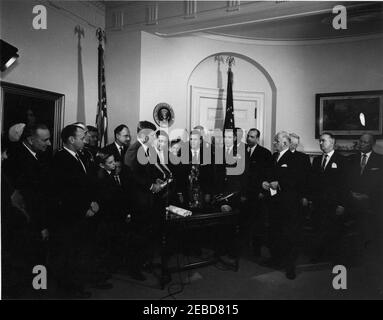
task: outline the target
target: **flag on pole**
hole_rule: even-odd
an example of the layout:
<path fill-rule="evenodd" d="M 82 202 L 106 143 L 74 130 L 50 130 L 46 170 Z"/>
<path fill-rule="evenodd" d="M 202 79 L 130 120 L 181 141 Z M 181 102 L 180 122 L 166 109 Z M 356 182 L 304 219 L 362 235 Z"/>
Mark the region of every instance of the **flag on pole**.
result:
<path fill-rule="evenodd" d="M 229 56 L 228 61 L 229 65 L 228 72 L 227 96 L 226 99 L 226 109 L 224 125 L 223 130 L 229 129 L 233 129 L 235 128 L 234 115 L 233 96 L 232 87 L 233 78 L 233 74 L 231 70 L 232 62 L 233 64 L 234 58 Z"/>
<path fill-rule="evenodd" d="M 233 151 L 233 155 L 237 155 L 237 145 L 236 141 L 237 135 L 235 128 L 234 113 L 233 94 L 232 87 L 233 78 L 233 74 L 231 70 L 231 67 L 234 62 L 234 58 L 232 57 L 228 57 L 227 60 L 229 66 L 228 69 L 228 80 L 227 89 L 226 106 L 226 110 L 224 123 L 223 132 L 225 133 L 226 130 L 231 130 L 233 131 L 234 139 Z"/>
<path fill-rule="evenodd" d="M 98 107 L 96 119 L 96 126 L 98 130 L 99 142 L 99 147 L 106 146 L 108 140 L 107 132 L 108 130 L 107 105 L 106 93 L 105 78 L 104 52 L 102 45 L 102 41 L 105 36 L 104 31 L 99 28 L 96 33 L 99 41 L 98 52 Z"/>

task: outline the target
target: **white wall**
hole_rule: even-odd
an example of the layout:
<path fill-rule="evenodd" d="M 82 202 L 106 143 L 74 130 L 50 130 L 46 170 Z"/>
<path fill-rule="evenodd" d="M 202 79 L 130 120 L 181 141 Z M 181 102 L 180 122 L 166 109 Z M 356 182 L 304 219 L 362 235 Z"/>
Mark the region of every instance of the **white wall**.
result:
<path fill-rule="evenodd" d="M 137 124 L 139 120 L 140 92 L 141 42 L 141 36 L 140 32 L 134 32 L 125 34 L 109 32 L 108 36 L 106 56 L 106 75 L 108 80 L 107 87 L 108 102 L 109 122 L 109 140 L 113 140 L 113 131 L 115 127 L 122 123 L 127 124 L 130 129 L 132 137 L 135 137 Z"/>
<path fill-rule="evenodd" d="M 351 91 L 376 90 L 382 89 L 383 79 L 383 43 L 382 39 L 374 39 L 332 44 L 308 45 L 261 45 L 237 43 L 215 40 L 194 36 L 164 39 L 147 33 L 142 33 L 141 52 L 141 68 L 140 119 L 152 119 L 152 111 L 157 102 L 166 102 L 173 106 L 176 118 L 175 127 L 187 127 L 187 85 L 189 77 L 196 66 L 208 56 L 222 52 L 231 52 L 245 55 L 260 64 L 270 75 L 276 85 L 277 95 L 276 130 L 284 130 L 293 131 L 301 136 L 301 141 L 306 151 L 315 151 L 319 150 L 315 136 L 315 93 Z M 266 139 L 266 146 L 270 147 L 271 137 L 274 132 L 270 131 Z M 383 151 L 383 141 L 378 141 L 378 151 Z M 216 74 L 210 76 L 215 79 Z"/>
<path fill-rule="evenodd" d="M 65 11 L 54 8 L 42 1 L 1 1 L 2 10 L 1 17 L 1 38 L 19 49 L 20 57 L 15 65 L 1 75 L 5 81 L 65 94 L 65 124 L 76 121 L 78 100 L 77 96 L 78 82 L 78 61 L 77 36 L 74 32 L 76 25 L 80 25 L 84 30 L 84 36 L 82 40 L 82 55 L 85 107 L 85 119 L 88 124 L 94 124 L 97 110 L 98 90 L 97 69 L 98 57 L 97 53 L 98 41 L 95 35 L 96 29 L 81 19 L 69 14 Z M 96 26 L 105 27 L 105 14 L 99 9 L 90 4 L 78 2 L 57 1 L 55 5 L 62 6 Z M 34 30 L 31 25 L 33 20 L 32 7 L 38 4 L 45 4 L 47 9 L 47 30 Z"/>

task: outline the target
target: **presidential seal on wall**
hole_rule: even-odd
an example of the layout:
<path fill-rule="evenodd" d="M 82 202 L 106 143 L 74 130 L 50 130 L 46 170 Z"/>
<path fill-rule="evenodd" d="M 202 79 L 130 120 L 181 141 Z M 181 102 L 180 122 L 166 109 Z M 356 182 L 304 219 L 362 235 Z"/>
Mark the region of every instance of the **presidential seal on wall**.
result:
<path fill-rule="evenodd" d="M 174 121 L 174 112 L 170 105 L 166 103 L 158 103 L 155 107 L 153 113 L 153 117 L 157 125 L 163 128 L 169 127 L 173 125 Z"/>

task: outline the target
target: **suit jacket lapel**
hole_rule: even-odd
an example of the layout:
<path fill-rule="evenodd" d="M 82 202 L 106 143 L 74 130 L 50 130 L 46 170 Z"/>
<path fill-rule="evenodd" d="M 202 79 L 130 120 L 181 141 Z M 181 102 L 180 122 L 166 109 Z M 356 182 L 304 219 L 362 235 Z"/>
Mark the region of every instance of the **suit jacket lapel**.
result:
<path fill-rule="evenodd" d="M 372 152 L 368 160 L 364 171 L 367 169 L 369 169 L 373 167 L 374 167 L 374 162 L 375 164 L 376 157 L 374 152 Z"/>
<path fill-rule="evenodd" d="M 280 166 L 283 162 L 289 155 L 290 151 L 289 150 L 285 152 L 282 156 L 277 163 L 278 166 Z M 277 157 L 276 160 L 274 161 L 277 161 Z"/>
<path fill-rule="evenodd" d="M 326 167 L 325 168 L 324 172 L 326 172 L 331 168 L 332 168 L 333 163 L 336 163 L 338 165 L 336 161 L 337 159 L 337 154 L 335 151 L 334 153 L 330 159 Z"/>
<path fill-rule="evenodd" d="M 67 157 L 69 160 L 70 161 L 74 163 L 82 174 L 83 173 L 85 176 L 86 174 L 83 167 L 79 161 L 74 157 L 66 150 L 64 148 Z M 85 167 L 85 164 L 84 165 Z"/>

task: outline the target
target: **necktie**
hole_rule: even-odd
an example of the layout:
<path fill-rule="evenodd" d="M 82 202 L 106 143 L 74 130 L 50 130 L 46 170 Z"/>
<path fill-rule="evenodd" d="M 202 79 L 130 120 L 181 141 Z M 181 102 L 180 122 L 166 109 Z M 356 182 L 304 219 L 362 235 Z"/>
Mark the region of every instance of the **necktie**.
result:
<path fill-rule="evenodd" d="M 114 175 L 114 179 L 119 186 L 121 185 L 120 179 L 118 175 Z"/>
<path fill-rule="evenodd" d="M 192 163 L 197 164 L 198 162 L 198 160 L 197 151 L 193 150 L 192 151 Z"/>
<path fill-rule="evenodd" d="M 276 154 L 275 162 L 278 163 L 280 155 L 279 151 L 278 153 L 277 151 Z"/>
<path fill-rule="evenodd" d="M 361 165 L 361 169 L 360 174 L 362 175 L 364 170 L 367 163 L 367 156 L 364 152 L 362 155 Z"/>
<path fill-rule="evenodd" d="M 86 169 L 78 154 L 76 152 L 76 158 L 81 165 L 85 173 L 87 173 Z"/>
<path fill-rule="evenodd" d="M 328 156 L 329 155 L 325 154 L 324 153 L 321 166 L 321 170 L 324 171 L 325 171 L 327 160 Z"/>

